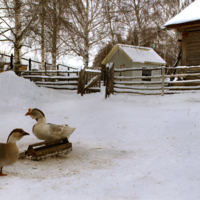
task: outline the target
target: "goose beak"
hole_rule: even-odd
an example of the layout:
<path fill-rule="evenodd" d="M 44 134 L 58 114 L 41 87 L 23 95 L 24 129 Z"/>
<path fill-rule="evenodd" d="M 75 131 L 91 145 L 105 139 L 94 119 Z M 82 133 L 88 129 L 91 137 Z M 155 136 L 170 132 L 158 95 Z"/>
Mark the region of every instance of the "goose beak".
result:
<path fill-rule="evenodd" d="M 24 115 L 26 116 L 30 115 L 31 109 L 29 108 L 27 113 Z"/>
<path fill-rule="evenodd" d="M 24 137 L 26 135 L 31 135 L 29 133 L 25 132 L 23 132 Z"/>

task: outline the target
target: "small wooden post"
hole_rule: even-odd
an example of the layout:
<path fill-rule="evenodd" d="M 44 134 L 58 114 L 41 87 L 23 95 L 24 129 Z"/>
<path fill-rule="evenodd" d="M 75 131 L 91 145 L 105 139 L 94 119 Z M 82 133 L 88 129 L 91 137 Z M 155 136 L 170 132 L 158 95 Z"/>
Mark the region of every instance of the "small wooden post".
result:
<path fill-rule="evenodd" d="M 106 86 L 106 67 L 103 71 L 103 76 L 104 86 Z"/>
<path fill-rule="evenodd" d="M 47 66 L 45 61 L 45 75 L 46 77 Z"/>
<path fill-rule="evenodd" d="M 10 61 L 10 69 L 13 70 L 13 54 L 11 54 Z"/>
<path fill-rule="evenodd" d="M 106 67 L 106 74 L 105 72 L 106 76 L 105 75 L 106 79 L 106 84 L 105 93 L 105 97 L 106 99 L 109 94 L 109 90 L 108 92 L 109 88 L 108 87 L 109 83 L 108 85 L 109 79 L 109 69 L 110 68 Z"/>
<path fill-rule="evenodd" d="M 59 66 L 58 64 L 57 67 L 58 72 L 59 70 Z M 58 73 L 57 71 L 57 76 L 59 76 L 59 72 Z"/>
<path fill-rule="evenodd" d="M 107 95 L 113 94 L 114 90 L 113 88 L 114 84 L 114 64 L 113 64 L 109 71 L 109 94 Z"/>
<path fill-rule="evenodd" d="M 187 51 L 186 53 L 187 41 L 187 33 L 185 30 L 182 34 L 182 51 L 181 60 L 181 64 L 182 66 L 186 66 L 187 62 L 186 64 Z"/>
<path fill-rule="evenodd" d="M 68 72 L 70 70 L 69 66 L 68 68 Z M 70 73 L 68 73 L 68 78 L 70 75 Z M 69 83 L 69 78 L 68 81 Z"/>
<path fill-rule="evenodd" d="M 81 95 L 82 97 L 85 92 L 85 67 L 82 71 L 81 78 Z"/>
<path fill-rule="evenodd" d="M 29 71 L 31 71 L 31 58 L 29 58 Z"/>
<path fill-rule="evenodd" d="M 79 72 L 78 77 L 78 87 L 77 94 L 81 93 L 81 80 L 82 68 Z"/>
<path fill-rule="evenodd" d="M 161 95 L 164 96 L 164 79 L 165 71 L 165 67 L 163 65 L 162 70 L 162 90 Z"/>

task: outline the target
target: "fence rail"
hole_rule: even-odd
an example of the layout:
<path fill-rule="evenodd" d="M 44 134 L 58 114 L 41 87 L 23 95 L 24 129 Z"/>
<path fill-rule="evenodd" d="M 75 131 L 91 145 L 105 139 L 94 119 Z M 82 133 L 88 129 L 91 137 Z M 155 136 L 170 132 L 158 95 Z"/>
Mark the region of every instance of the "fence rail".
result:
<path fill-rule="evenodd" d="M 160 70 L 162 74 L 151 76 L 122 76 L 122 72 L 141 71 L 141 75 L 143 68 L 120 69 L 114 69 L 114 64 L 108 64 L 106 71 L 106 81 L 107 79 L 105 94 L 106 99 L 110 94 L 117 93 L 131 93 L 135 94 L 154 95 L 158 95 L 171 94 L 196 90 L 200 90 L 200 66 L 193 66 L 189 67 L 184 66 L 180 66 L 176 68 L 156 67 L 158 68 L 144 68 L 150 70 Z M 168 75 L 165 73 L 169 73 L 170 70 L 177 73 Z M 169 79 L 178 79 L 176 82 Z M 115 74 L 120 73 L 120 76 Z"/>
<path fill-rule="evenodd" d="M 9 55 L 0 53 L 1 58 L 2 57 L 6 56 L 4 57 L 8 57 L 10 58 L 10 62 L 9 63 L 5 63 L 8 64 L 10 65 L 10 69 L 13 70 L 14 68 L 14 58 L 13 54 Z M 29 58 L 24 58 L 22 57 L 21 59 L 29 62 L 28 63 L 27 65 L 30 72 L 32 68 L 32 63 L 36 63 L 41 65 L 41 62 L 30 59 L 32 58 L 27 59 Z M 58 63 L 60 64 L 57 64 L 57 70 L 59 70 L 59 66 L 62 66 L 68 68 L 68 70 L 72 69 L 76 69 L 77 71 L 77 68 L 70 66 L 62 64 Z M 47 70 L 47 67 L 48 65 L 52 66 L 52 64 L 47 62 L 44 63 L 45 70 Z"/>
<path fill-rule="evenodd" d="M 36 70 L 28 71 L 21 71 L 21 76 L 25 78 L 35 82 L 37 86 L 44 87 L 55 89 L 66 90 L 77 90 L 77 93 L 82 95 L 86 93 L 95 92 L 100 92 L 100 77 L 101 71 L 95 70 L 87 70 L 82 70 L 42 70 L 34 71 Z"/>

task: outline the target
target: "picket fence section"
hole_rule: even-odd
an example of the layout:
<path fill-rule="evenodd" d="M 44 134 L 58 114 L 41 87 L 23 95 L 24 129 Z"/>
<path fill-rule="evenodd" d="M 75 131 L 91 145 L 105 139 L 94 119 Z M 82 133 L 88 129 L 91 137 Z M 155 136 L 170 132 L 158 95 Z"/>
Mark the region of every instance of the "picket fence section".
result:
<path fill-rule="evenodd" d="M 106 78 L 107 82 L 106 85 L 105 98 L 111 94 L 118 93 L 128 93 L 148 95 L 158 95 L 171 94 L 185 92 L 191 92 L 200 89 L 200 73 L 198 73 L 198 69 L 200 72 L 200 66 L 196 67 L 196 66 L 187 67 L 189 66 L 182 66 L 174 68 L 159 67 L 155 68 L 148 68 L 151 70 L 160 70 L 162 75 L 146 76 L 123 76 L 123 72 L 132 71 L 140 71 L 144 70 L 140 68 L 122 69 L 115 69 L 113 63 L 107 64 L 106 73 Z M 169 74 L 170 72 L 175 74 Z M 119 72 L 120 74 L 121 76 L 119 76 Z"/>

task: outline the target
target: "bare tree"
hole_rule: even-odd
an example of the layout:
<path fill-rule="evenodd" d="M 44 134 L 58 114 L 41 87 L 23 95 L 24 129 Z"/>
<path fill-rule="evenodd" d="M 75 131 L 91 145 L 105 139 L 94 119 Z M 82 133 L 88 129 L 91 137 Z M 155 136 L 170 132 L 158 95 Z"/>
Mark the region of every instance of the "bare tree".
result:
<path fill-rule="evenodd" d="M 4 13 L 5 15 L 0 17 L 0 21 L 3 23 L 4 29 L 5 30 L 0 33 L 2 39 L 0 41 L 6 41 L 10 42 L 14 44 L 14 57 L 15 61 L 14 65 L 16 71 L 20 70 L 21 66 L 21 50 L 22 46 L 26 45 L 26 37 L 28 36 L 28 32 L 31 30 L 31 26 L 32 26 L 38 23 L 37 16 L 39 6 L 40 8 L 40 3 L 35 2 L 37 1 L 28 0 L 23 2 L 20 0 L 13 0 L 15 1 L 8 0 L 4 0 L 1 2 L 4 7 Z"/>
<path fill-rule="evenodd" d="M 46 51 L 51 53 L 52 63 L 52 69 L 56 69 L 57 60 L 58 58 L 66 53 L 64 46 L 64 41 L 63 41 L 61 36 L 66 33 L 63 33 L 62 23 L 61 23 L 60 19 L 64 18 L 67 11 L 65 5 L 64 7 L 64 2 L 68 2 L 65 0 L 48 0 L 46 5 L 45 8 L 45 19 L 44 23 L 45 29 L 44 27 L 46 38 Z"/>
<path fill-rule="evenodd" d="M 68 20 L 62 19 L 61 20 L 65 27 L 65 31 L 69 34 L 67 35 L 68 39 L 66 40 L 64 36 L 62 39 L 70 51 L 74 52 L 74 54 L 83 58 L 84 66 L 88 68 L 89 59 L 91 49 L 101 42 L 105 38 L 108 36 L 108 31 L 107 33 L 108 28 L 106 24 L 106 18 L 104 10 L 106 4 L 106 0 L 75 0 L 69 2 L 66 6 L 69 10 L 69 16 Z"/>

